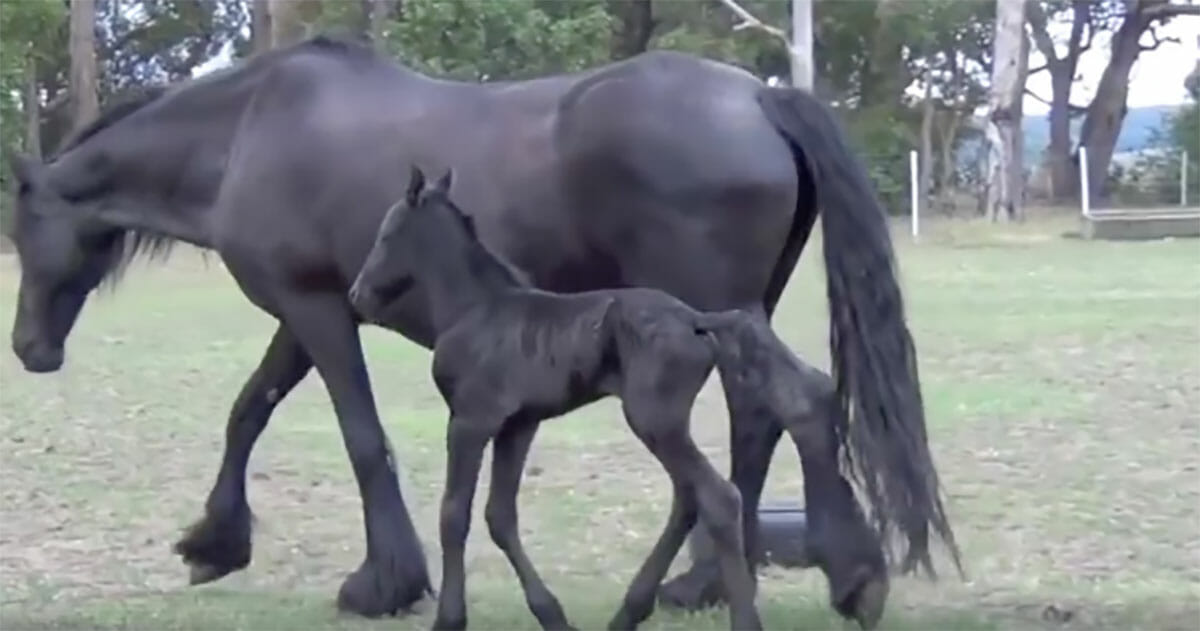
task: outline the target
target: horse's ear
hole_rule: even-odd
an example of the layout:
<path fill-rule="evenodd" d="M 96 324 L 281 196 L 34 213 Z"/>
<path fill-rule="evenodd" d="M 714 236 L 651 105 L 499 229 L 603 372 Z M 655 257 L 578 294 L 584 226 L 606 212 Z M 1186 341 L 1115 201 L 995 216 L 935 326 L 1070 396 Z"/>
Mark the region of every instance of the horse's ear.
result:
<path fill-rule="evenodd" d="M 435 185 L 435 189 L 440 191 L 443 193 L 448 193 L 452 184 L 453 174 L 453 168 L 448 168 L 441 178 L 440 177 Z"/>
<path fill-rule="evenodd" d="M 8 160 L 10 169 L 17 180 L 22 183 L 27 184 L 31 184 L 39 176 L 41 166 L 41 162 L 30 156 L 14 152 L 8 152 Z"/>
<path fill-rule="evenodd" d="M 406 192 L 405 199 L 410 206 L 416 206 L 419 197 L 425 185 L 425 176 L 418 166 L 414 164 L 410 168 L 409 184 Z"/>

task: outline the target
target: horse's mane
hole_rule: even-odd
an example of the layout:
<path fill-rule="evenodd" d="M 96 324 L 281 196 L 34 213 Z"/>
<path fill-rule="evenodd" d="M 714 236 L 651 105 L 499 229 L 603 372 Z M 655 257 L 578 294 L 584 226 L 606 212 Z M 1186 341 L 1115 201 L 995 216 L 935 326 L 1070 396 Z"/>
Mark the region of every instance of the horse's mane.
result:
<path fill-rule="evenodd" d="M 324 35 L 318 35 L 289 46 L 263 52 L 241 61 L 237 65 L 200 77 L 174 83 L 148 85 L 127 90 L 110 100 L 95 119 L 68 135 L 47 161 L 53 161 L 63 154 L 78 147 L 106 129 L 161 100 L 168 93 L 229 75 L 257 71 L 283 57 L 301 53 L 312 53 L 341 55 L 356 59 L 373 59 L 378 55 L 373 48 L 357 41 Z M 173 238 L 156 232 L 129 229 L 113 237 L 116 241 L 106 264 L 102 282 L 107 287 L 114 288 L 133 259 L 145 255 L 152 259 L 161 259 L 169 255 L 175 243 Z"/>
<path fill-rule="evenodd" d="M 100 132 L 157 101 L 173 88 L 203 81 L 204 77 L 171 84 L 157 84 L 142 86 L 124 91 L 111 101 L 101 112 L 99 116 L 68 136 L 54 153 L 51 159 L 77 147 Z M 317 35 L 287 47 L 270 50 L 244 60 L 235 67 L 226 70 L 232 72 L 254 69 L 283 57 L 302 52 L 316 52 L 362 58 L 367 57 L 374 58 L 377 53 L 373 48 L 354 40 L 325 35 Z"/>

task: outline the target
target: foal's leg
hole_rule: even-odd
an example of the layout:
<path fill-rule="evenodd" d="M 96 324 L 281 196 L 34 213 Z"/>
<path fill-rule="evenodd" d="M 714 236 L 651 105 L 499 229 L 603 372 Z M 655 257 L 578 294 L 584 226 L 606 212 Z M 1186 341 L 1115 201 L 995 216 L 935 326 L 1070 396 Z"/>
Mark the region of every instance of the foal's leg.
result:
<path fill-rule="evenodd" d="M 190 583 L 197 584 L 212 581 L 247 566 L 251 558 L 251 512 L 246 499 L 245 479 L 247 463 L 256 440 L 266 426 L 275 407 L 310 370 L 311 362 L 297 340 L 285 326 L 279 325 L 259 365 L 242 388 L 234 403 L 227 423 L 224 451 L 218 475 L 206 501 L 204 517 L 193 525 L 174 548 L 191 567 Z"/>
<path fill-rule="evenodd" d="M 745 554 L 752 578 L 756 580 L 755 567 L 759 552 L 758 509 L 772 457 L 783 431 L 781 422 L 770 415 L 755 412 L 747 399 L 754 393 L 723 386 L 726 390 L 726 398 L 730 413 L 731 480 L 741 493 L 742 524 Z M 658 596 L 664 606 L 692 610 L 710 607 L 727 600 L 721 585 L 719 563 L 713 548 L 693 552 L 692 566 L 661 586 Z"/>
<path fill-rule="evenodd" d="M 437 615 L 432 627 L 436 630 L 466 629 L 465 577 L 464 552 L 470 526 L 473 499 L 484 450 L 493 433 L 491 425 L 477 419 L 452 415 L 447 430 L 447 468 L 440 513 L 440 541 L 442 549 L 443 566 L 442 584 L 438 599 Z"/>
<path fill-rule="evenodd" d="M 712 535 L 722 582 L 730 602 L 730 624 L 732 629 L 762 629 L 755 602 L 755 585 L 744 557 L 742 534 L 740 495 L 735 486 L 721 476 L 693 442 L 689 432 L 688 412 L 691 400 L 685 399 L 681 405 L 659 404 L 656 392 L 626 394 L 623 401 L 626 415 L 635 433 L 662 464 L 673 481 L 677 493 L 693 496 L 674 502 L 666 528 L 629 589 L 622 607 L 610 623 L 610 629 L 632 628 L 652 612 L 654 597 L 653 588 L 665 575 L 671 560 L 680 548 L 697 515 Z"/>
<path fill-rule="evenodd" d="M 491 481 L 485 516 L 492 540 L 505 554 L 513 568 L 522 587 L 528 607 L 545 630 L 563 630 L 572 629 L 558 600 L 543 581 L 525 552 L 519 537 L 517 501 L 524 464 L 539 424 L 539 419 L 512 418 L 494 439 Z"/>
<path fill-rule="evenodd" d="M 331 294 L 291 294 L 279 297 L 275 304 L 280 316 L 303 346 L 322 378 L 330 396 L 362 499 L 366 537 L 366 557 L 361 566 L 346 578 L 338 594 L 338 608 L 371 617 L 395 613 L 410 606 L 431 591 L 424 553 L 399 488 L 393 456 L 378 416 L 362 350 L 358 326 L 343 295 Z"/>

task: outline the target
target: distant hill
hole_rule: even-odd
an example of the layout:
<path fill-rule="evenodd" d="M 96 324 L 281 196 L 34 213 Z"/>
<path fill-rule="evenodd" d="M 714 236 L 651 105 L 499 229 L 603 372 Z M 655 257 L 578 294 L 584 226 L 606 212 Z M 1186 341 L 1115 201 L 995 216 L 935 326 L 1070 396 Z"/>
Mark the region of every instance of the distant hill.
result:
<path fill-rule="evenodd" d="M 1127 112 L 1115 150 L 1119 153 L 1146 149 L 1155 145 L 1154 132 L 1162 128 L 1170 115 L 1177 111 L 1179 106 L 1170 105 L 1132 108 Z M 1046 115 L 1026 116 L 1023 123 L 1026 165 L 1036 163 L 1049 141 L 1049 121 Z M 1079 117 L 1072 121 L 1072 137 L 1076 139 L 1083 118 Z"/>
<path fill-rule="evenodd" d="M 1132 108 L 1127 112 L 1117 144 L 1115 153 L 1119 154 L 1147 149 L 1156 146 L 1154 135 L 1157 130 L 1162 129 L 1169 116 L 1178 110 L 1179 106 L 1150 106 L 1152 107 Z M 1049 141 L 1049 121 L 1047 115 L 1025 116 L 1023 123 L 1025 153 L 1024 162 L 1028 169 L 1040 163 L 1042 153 Z M 983 138 L 977 136 L 975 140 L 963 143 L 958 152 L 959 159 L 963 165 L 974 164 L 982 149 Z M 1072 120 L 1072 138 L 1077 139 L 1082 117 Z"/>

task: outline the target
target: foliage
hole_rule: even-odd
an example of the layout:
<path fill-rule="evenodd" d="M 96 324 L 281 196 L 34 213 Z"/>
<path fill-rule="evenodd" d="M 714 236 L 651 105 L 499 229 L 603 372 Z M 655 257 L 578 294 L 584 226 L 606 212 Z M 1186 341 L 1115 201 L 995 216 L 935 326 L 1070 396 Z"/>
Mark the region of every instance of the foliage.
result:
<path fill-rule="evenodd" d="M 483 3 L 467 0 L 408 0 L 402 4 L 401 18 L 389 34 L 387 44 L 408 66 L 437 75 L 462 79 L 515 79 L 553 72 L 578 70 L 607 61 L 610 28 L 610 18 L 601 3 L 592 1 L 572 2 L 553 18 L 534 0 L 511 0 Z"/>

